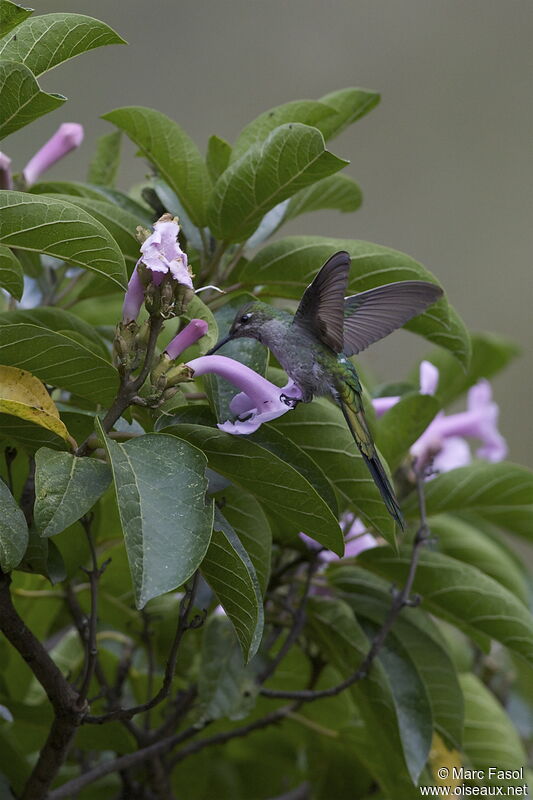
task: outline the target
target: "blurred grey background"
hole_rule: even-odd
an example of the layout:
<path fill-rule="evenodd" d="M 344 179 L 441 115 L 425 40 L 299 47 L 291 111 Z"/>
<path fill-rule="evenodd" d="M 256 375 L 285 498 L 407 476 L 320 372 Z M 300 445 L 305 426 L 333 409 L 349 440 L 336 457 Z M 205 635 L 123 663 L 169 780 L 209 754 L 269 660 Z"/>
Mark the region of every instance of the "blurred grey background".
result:
<path fill-rule="evenodd" d="M 130 43 L 128 47 L 108 47 L 86 54 L 46 75 L 41 81 L 43 88 L 68 95 L 66 106 L 2 142 L 18 170 L 63 120 L 82 122 L 87 133 L 83 147 L 49 172 L 50 179 L 83 179 L 96 137 L 112 128 L 98 116 L 118 106 L 133 104 L 152 106 L 177 120 L 204 150 L 209 135 L 214 132 L 231 141 L 248 121 L 267 108 L 297 98 L 314 98 L 340 87 L 359 86 L 382 92 L 382 104 L 331 144 L 331 151 L 352 161 L 347 171 L 363 186 L 364 206 L 351 216 L 328 212 L 298 218 L 287 231 L 366 239 L 407 252 L 433 271 L 444 284 L 451 300 L 471 329 L 490 329 L 515 337 L 525 353 L 493 386 L 501 409 L 501 428 L 510 445 L 510 459 L 531 464 L 533 440 L 530 401 L 533 392 L 531 350 L 533 225 L 532 137 L 533 133 L 533 8 L 530 0 L 329 0 L 150 0 L 74 0 L 33 2 L 37 13 L 64 11 L 90 14 L 109 23 Z M 401 379 L 427 345 L 415 336 L 402 332 L 373 347 L 365 361 L 382 380 Z M 123 188 L 142 177 L 146 170 L 127 143 L 120 181 Z"/>

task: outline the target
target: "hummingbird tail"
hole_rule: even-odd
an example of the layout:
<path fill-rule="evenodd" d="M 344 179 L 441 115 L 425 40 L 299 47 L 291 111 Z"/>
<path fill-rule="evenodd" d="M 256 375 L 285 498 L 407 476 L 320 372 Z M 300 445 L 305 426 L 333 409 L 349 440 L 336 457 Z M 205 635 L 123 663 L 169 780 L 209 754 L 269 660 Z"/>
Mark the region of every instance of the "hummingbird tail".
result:
<path fill-rule="evenodd" d="M 347 382 L 338 389 L 337 399 L 352 435 L 356 443 L 389 512 L 403 530 L 406 526 L 395 493 L 377 453 L 370 434 L 362 408 L 360 397 Z"/>

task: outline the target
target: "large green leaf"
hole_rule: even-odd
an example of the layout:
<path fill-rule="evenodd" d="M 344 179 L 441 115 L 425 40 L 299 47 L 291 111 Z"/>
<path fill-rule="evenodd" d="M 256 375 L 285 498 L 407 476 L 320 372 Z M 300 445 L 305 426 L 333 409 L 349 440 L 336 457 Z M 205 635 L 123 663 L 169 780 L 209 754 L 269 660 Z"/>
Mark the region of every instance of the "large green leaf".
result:
<path fill-rule="evenodd" d="M 15 299 L 20 300 L 24 289 L 23 273 L 22 266 L 19 261 L 9 248 L 4 246 L 0 246 L 0 287 L 9 292 Z"/>
<path fill-rule="evenodd" d="M 498 779 L 496 772 L 490 774 L 489 769 L 502 770 L 521 770 L 527 765 L 527 757 L 518 732 L 499 701 L 489 689 L 473 674 L 468 673 L 462 675 L 460 679 L 465 701 L 464 751 L 469 763 L 473 769 L 482 771 L 484 778 L 479 782 L 492 788 L 492 795 L 498 785 L 504 787 L 521 786 L 525 781 L 522 777 L 512 778 L 503 775 Z"/>
<path fill-rule="evenodd" d="M 437 539 L 439 551 L 456 559 L 472 565 L 496 580 L 514 594 L 527 606 L 528 602 L 528 589 L 525 575 L 508 552 L 497 542 L 487 536 L 478 528 L 464 520 L 450 514 L 444 514 L 431 518 L 431 534 Z"/>
<path fill-rule="evenodd" d="M 257 693 L 257 686 L 249 669 L 245 668 L 242 653 L 232 625 L 227 618 L 215 614 L 208 621 L 203 635 L 201 661 L 198 682 L 198 698 L 202 719 L 213 720 L 224 717 L 234 720 L 241 719 L 249 714 L 255 704 Z"/>
<path fill-rule="evenodd" d="M 64 334 L 31 324 L 8 324 L 0 326 L 0 364 L 23 367 L 49 385 L 67 390 L 95 403 L 110 404 L 116 394 L 118 387 L 118 373 L 110 363 L 84 345 Z"/>
<path fill-rule="evenodd" d="M 264 376 L 268 365 L 268 350 L 256 340 L 251 338 L 241 338 L 229 342 L 220 349 L 219 353 L 246 365 L 259 374 Z M 219 422 L 234 418 L 229 404 L 237 392 L 234 385 L 228 381 L 214 374 L 204 376 L 203 381 L 210 404 Z M 242 305 L 255 298 L 246 292 L 232 297 L 220 308 L 214 314 L 220 339 L 227 336 L 236 314 Z"/>
<path fill-rule="evenodd" d="M 266 592 L 270 575 L 271 561 L 272 534 L 268 520 L 261 506 L 251 493 L 231 485 L 216 493 L 215 498 L 225 517 L 235 531 L 249 556 L 254 567 L 262 594 Z"/>
<path fill-rule="evenodd" d="M 419 796 L 419 792 L 413 785 L 406 766 L 403 744 L 408 740 L 409 730 L 403 730 L 403 742 L 400 734 L 393 695 L 389 681 L 381 663 L 375 660 L 366 679 L 355 683 L 350 690 L 359 710 L 363 723 L 355 733 L 357 741 L 356 746 L 357 757 L 361 759 L 388 796 L 411 800 Z M 352 674 L 366 655 L 370 646 L 368 640 L 348 605 L 341 600 L 313 597 L 308 602 L 308 628 L 312 637 L 318 644 L 325 657 L 336 667 L 344 679 Z"/>
<path fill-rule="evenodd" d="M 65 439 L 36 423 L 30 421 L 10 414 L 0 413 L 0 438 L 5 442 L 14 444 L 31 454 L 41 447 L 47 447 L 59 450 L 65 450 L 69 448 L 69 445 Z"/>
<path fill-rule="evenodd" d="M 431 619 L 422 609 L 405 609 L 396 620 L 389 636 L 405 646 L 405 656 L 413 662 L 425 685 L 431 705 L 435 729 L 454 747 L 460 748 L 463 730 L 463 699 L 455 668 L 446 648 L 445 643 Z M 380 625 L 384 622 L 391 605 L 389 585 L 382 587 L 371 573 L 356 566 L 341 565 L 330 568 L 328 572 L 329 581 L 342 595 L 358 617 L 367 618 Z M 369 588 L 369 580 L 375 580 L 376 584 Z"/>
<path fill-rule="evenodd" d="M 87 177 L 88 182 L 97 185 L 113 187 L 120 161 L 120 151 L 122 136 L 121 131 L 111 131 L 113 132 L 102 135 L 97 141 L 95 153 L 89 165 Z"/>
<path fill-rule="evenodd" d="M 359 88 L 348 87 L 344 89 L 336 90 L 321 97 L 320 102 L 327 105 L 335 111 L 335 115 L 326 117 L 320 122 L 320 128 L 326 140 L 338 135 L 347 127 L 370 112 L 380 102 L 380 95 L 376 92 Z"/>
<path fill-rule="evenodd" d="M 44 196 L 12 191 L 0 191 L 0 205 L 2 212 L 0 223 L 0 242 L 8 246 L 45 254 L 61 259 L 69 263 L 94 271 L 122 289 L 126 288 L 127 280 L 124 258 L 116 242 L 103 225 L 85 211 L 69 202 Z"/>
<path fill-rule="evenodd" d="M 533 535 L 533 472 L 525 467 L 507 462 L 491 463 L 479 461 L 467 466 L 446 472 L 427 482 L 425 488 L 427 511 L 429 515 L 452 512 L 472 511 L 484 519 L 494 523 L 509 531 L 531 539 Z M 417 516 L 417 500 L 414 492 L 406 499 L 404 508 L 407 516 Z"/>
<path fill-rule="evenodd" d="M 377 426 L 376 441 L 388 464 L 393 471 L 398 467 L 414 442 L 420 437 L 439 410 L 439 404 L 435 397 L 428 395 L 413 394 L 405 396 L 387 412 L 383 416 L 378 422 Z"/>
<path fill-rule="evenodd" d="M 362 200 L 361 190 L 356 182 L 351 178 L 343 174 L 336 174 L 323 179 L 293 195 L 289 201 L 283 217 L 283 223 L 302 214 L 324 209 L 332 209 L 344 212 L 353 212 L 360 207 Z"/>
<path fill-rule="evenodd" d="M 222 174 L 215 185 L 209 207 L 208 216 L 209 227 L 216 237 L 227 242 L 240 242 L 248 238 L 258 226 L 266 212 L 285 199 L 313 183 L 340 170 L 347 162 L 326 151 L 323 135 L 316 129 L 306 125 L 289 123 L 274 129 L 263 143 L 256 144 Z"/>
<path fill-rule="evenodd" d="M 213 510 L 211 502 L 206 505 L 205 496 L 207 485 L 205 474 L 206 460 L 200 451 L 176 437 L 151 433 L 120 445 L 104 435 L 101 426 L 97 423 L 106 449 L 113 474 L 119 512 L 133 583 L 137 607 L 141 608 L 151 599 L 182 585 L 198 568 L 208 548 L 212 527 Z"/>
<path fill-rule="evenodd" d="M 32 72 L 23 64 L 11 61 L 0 61 L 0 139 L 4 138 L 41 116 L 54 110 L 60 106 L 66 101 L 66 97 L 58 94 L 50 94 L 42 91 Z"/>
<path fill-rule="evenodd" d="M 187 440 L 204 451 L 212 468 L 249 492 L 269 511 L 282 515 L 294 528 L 296 532 L 303 531 L 339 555 L 343 554 L 344 546 L 341 528 L 326 503 L 311 485 L 297 470 L 273 454 L 244 437 L 232 435 L 216 429 L 198 425 L 180 424 L 164 430 Z"/>
<path fill-rule="evenodd" d="M 335 110 L 327 105 L 315 100 L 297 100 L 286 103 L 263 112 L 256 118 L 246 125 L 237 138 L 231 156 L 231 162 L 236 161 L 252 147 L 263 142 L 274 129 L 288 123 L 298 123 L 319 128 L 319 123 L 326 118 L 335 116 Z"/>
<path fill-rule="evenodd" d="M 211 188 L 211 183 L 205 162 L 195 144 L 179 125 L 160 112 L 145 107 L 134 106 L 119 108 L 102 116 L 125 132 L 128 136 L 140 149 L 142 153 L 157 169 L 161 176 L 177 194 L 187 214 L 196 225 L 201 227 L 206 224 L 207 206 Z"/>
<path fill-rule="evenodd" d="M 340 410 L 327 400 L 319 399 L 310 404 L 300 404 L 292 413 L 282 416 L 271 424 L 281 433 L 295 443 L 314 460 L 327 476 L 337 491 L 341 510 L 354 509 L 364 522 L 379 533 L 390 543 L 394 543 L 394 523 L 387 511 L 382 499 L 355 443 Z"/>
<path fill-rule="evenodd" d="M 453 401 L 481 378 L 489 378 L 506 368 L 509 363 L 520 354 L 520 349 L 516 342 L 508 337 L 498 334 L 486 332 L 476 332 L 471 335 L 472 347 L 472 354 L 469 366 L 466 372 L 446 350 L 439 348 L 428 354 L 425 358 L 439 368 L 439 380 L 436 395 L 444 406 Z M 418 382 L 418 371 L 413 377 L 414 382 Z"/>
<path fill-rule="evenodd" d="M 202 572 L 234 626 L 246 662 L 253 658 L 261 642 L 264 620 L 262 594 L 254 567 L 241 541 L 231 526 L 218 509 L 216 509 L 211 540 L 201 565 Z"/>
<path fill-rule="evenodd" d="M 313 236 L 290 236 L 264 247 L 244 268 L 238 277 L 244 284 L 264 286 L 263 294 L 299 298 L 321 266 L 337 250 L 347 250 L 351 257 L 351 270 L 348 292 L 355 293 L 384 284 L 403 280 L 418 279 L 436 282 L 435 277 L 426 269 L 410 257 L 398 251 L 364 241 Z M 451 351 L 463 364 L 467 364 L 470 356 L 470 342 L 468 333 L 463 323 L 443 297 L 427 311 L 406 324 L 406 328 Z"/>
<path fill-rule="evenodd" d="M 8 0 L 0 0 L 0 37 L 3 37 L 16 27 L 22 23 L 26 18 L 32 14 L 32 9 L 26 8 Z"/>
<path fill-rule="evenodd" d="M 23 63 L 37 76 L 82 53 L 98 47 L 110 44 L 124 44 L 125 42 L 119 35 L 103 22 L 84 15 L 65 13 L 54 13 L 33 17 L 24 21 L 11 36 L 0 42 L 0 58 Z"/>
<path fill-rule="evenodd" d="M 220 137 L 213 135 L 208 139 L 208 147 L 206 157 L 206 165 L 213 184 L 227 168 L 229 164 L 232 151 L 231 145 L 226 141 Z"/>
<path fill-rule="evenodd" d="M 533 664 L 533 618 L 525 606 L 510 592 L 499 583 L 476 568 L 438 552 L 426 550 L 421 553 L 413 589 L 422 596 L 425 609 L 452 622 L 467 632 L 471 628 L 495 639 Z M 366 551 L 359 556 L 359 564 L 400 585 L 405 582 L 411 558 L 410 547 L 401 548 L 399 556 L 395 556 L 390 549 L 384 547 Z"/>
<path fill-rule="evenodd" d="M 107 489 L 111 480 L 111 474 L 108 466 L 95 459 L 77 457 L 68 453 L 42 448 L 35 455 L 36 470 L 35 475 L 35 494 L 34 517 L 36 526 L 42 536 L 52 536 L 59 533 L 79 519 L 92 507 Z"/>
<path fill-rule="evenodd" d="M 19 564 L 23 557 L 28 543 L 28 530 L 24 514 L 17 504 L 5 483 L 0 478 L 0 568 L 5 572 L 9 572 Z"/>

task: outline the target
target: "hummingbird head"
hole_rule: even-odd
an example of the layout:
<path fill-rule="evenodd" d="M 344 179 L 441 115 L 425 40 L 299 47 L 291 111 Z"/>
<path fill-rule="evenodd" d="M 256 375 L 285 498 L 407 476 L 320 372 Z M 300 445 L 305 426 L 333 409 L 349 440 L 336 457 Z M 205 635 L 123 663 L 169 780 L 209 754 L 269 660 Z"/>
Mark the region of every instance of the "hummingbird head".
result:
<path fill-rule="evenodd" d="M 232 324 L 228 335 L 217 343 L 215 347 L 210 350 L 208 354 L 212 354 L 229 341 L 234 339 L 243 337 L 254 338 L 261 342 L 261 334 L 263 326 L 273 318 L 272 308 L 268 305 L 259 301 L 250 301 L 241 307 L 237 313 Z"/>

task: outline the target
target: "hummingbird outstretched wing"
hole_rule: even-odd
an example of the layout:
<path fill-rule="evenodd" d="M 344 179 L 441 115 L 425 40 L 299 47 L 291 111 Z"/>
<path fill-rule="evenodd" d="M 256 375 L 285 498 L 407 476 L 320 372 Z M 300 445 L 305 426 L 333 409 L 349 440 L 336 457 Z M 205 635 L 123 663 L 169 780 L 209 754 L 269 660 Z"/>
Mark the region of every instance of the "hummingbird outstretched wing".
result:
<path fill-rule="evenodd" d="M 407 321 L 421 313 L 440 298 L 444 292 L 438 285 L 419 280 L 409 280 L 383 285 L 346 298 L 344 304 L 344 341 L 343 352 L 348 356 L 354 355 L 404 325 Z"/>
<path fill-rule="evenodd" d="M 344 338 L 344 300 L 350 267 L 350 257 L 347 252 L 339 251 L 328 259 L 304 293 L 294 317 L 295 324 L 311 330 L 320 340 L 338 354 L 343 350 Z"/>

